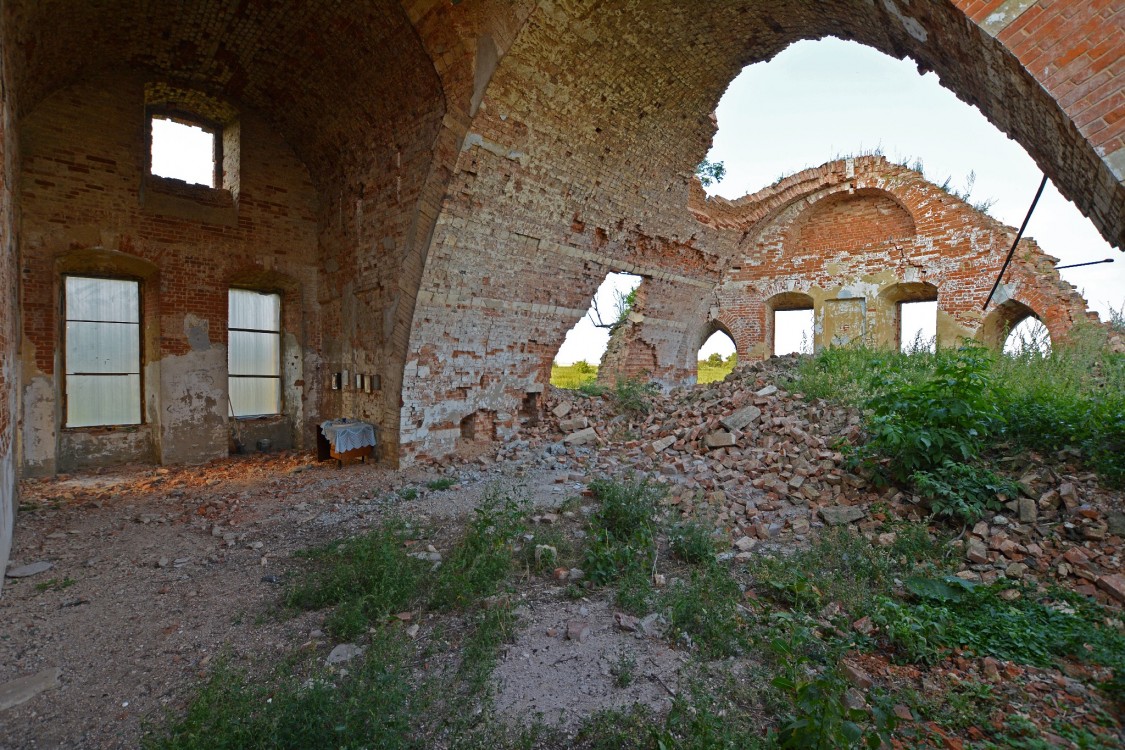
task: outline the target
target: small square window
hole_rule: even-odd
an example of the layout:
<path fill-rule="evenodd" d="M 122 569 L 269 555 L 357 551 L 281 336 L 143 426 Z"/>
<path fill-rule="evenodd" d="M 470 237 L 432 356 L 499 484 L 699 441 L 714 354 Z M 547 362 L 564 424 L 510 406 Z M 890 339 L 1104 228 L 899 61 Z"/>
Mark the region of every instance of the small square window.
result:
<path fill-rule="evenodd" d="M 228 353 L 229 415 L 235 417 L 265 416 L 280 414 L 280 295 L 232 288 L 229 292 L 228 327 Z"/>
<path fill-rule="evenodd" d="M 217 187 L 217 128 L 208 124 L 166 114 L 153 113 L 150 117 L 151 146 L 150 159 L 150 173 L 155 176 L 180 180 L 187 183 L 202 185 L 213 188 Z"/>

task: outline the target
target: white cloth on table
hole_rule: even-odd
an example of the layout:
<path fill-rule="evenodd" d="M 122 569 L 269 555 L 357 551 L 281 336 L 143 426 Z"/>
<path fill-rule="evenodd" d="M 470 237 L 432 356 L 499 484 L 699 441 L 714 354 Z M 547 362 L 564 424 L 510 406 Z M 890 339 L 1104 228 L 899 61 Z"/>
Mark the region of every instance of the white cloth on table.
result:
<path fill-rule="evenodd" d="M 321 423 L 320 427 L 327 440 L 332 444 L 332 448 L 338 453 L 344 453 L 351 450 L 376 445 L 376 440 L 374 426 L 369 423 L 345 418 L 337 420 L 329 420 Z"/>

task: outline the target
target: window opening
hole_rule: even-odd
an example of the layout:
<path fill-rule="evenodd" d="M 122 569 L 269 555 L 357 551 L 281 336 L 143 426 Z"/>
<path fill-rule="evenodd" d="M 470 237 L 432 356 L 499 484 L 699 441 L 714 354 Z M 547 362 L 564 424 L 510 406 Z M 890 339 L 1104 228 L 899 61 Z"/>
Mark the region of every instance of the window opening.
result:
<path fill-rule="evenodd" d="M 813 340 L 814 310 L 810 309 L 782 310 L 774 310 L 774 356 L 782 356 L 793 353 L 808 354 L 813 353 Z"/>
<path fill-rule="evenodd" d="M 187 183 L 203 185 L 213 188 L 217 187 L 217 128 L 198 122 L 194 122 L 164 114 L 151 114 L 150 119 L 151 139 L 150 172 L 155 176 L 181 180 Z"/>
<path fill-rule="evenodd" d="M 937 301 L 920 301 L 899 303 L 899 333 L 900 349 L 903 353 L 936 352 L 936 331 Z"/>
<path fill-rule="evenodd" d="M 266 416 L 280 414 L 280 295 L 232 288 L 229 292 L 228 319 L 228 357 L 229 415 L 235 417 Z"/>
<path fill-rule="evenodd" d="M 1030 354 L 1049 355 L 1052 349 L 1052 345 L 1048 328 L 1037 318 L 1032 316 L 1026 318 L 1013 327 L 1004 341 L 1003 352 L 1008 355 L 1015 356 Z"/>
<path fill-rule="evenodd" d="M 737 363 L 737 357 L 735 343 L 725 331 L 715 330 L 708 338 L 700 348 L 697 358 L 697 382 L 701 384 L 722 380 L 733 370 Z"/>
<path fill-rule="evenodd" d="M 635 300 L 636 291 L 642 280 L 640 276 L 624 273 L 609 273 L 596 292 L 587 313 L 567 334 L 552 363 L 551 384 L 557 387 L 575 389 L 586 383 L 596 380 L 599 366 L 607 350 L 611 333 L 626 322 Z"/>
<path fill-rule="evenodd" d="M 139 282 L 128 280 L 66 276 L 65 281 L 65 346 L 66 368 L 65 377 L 66 427 L 133 425 L 141 423 L 140 324 Z"/>

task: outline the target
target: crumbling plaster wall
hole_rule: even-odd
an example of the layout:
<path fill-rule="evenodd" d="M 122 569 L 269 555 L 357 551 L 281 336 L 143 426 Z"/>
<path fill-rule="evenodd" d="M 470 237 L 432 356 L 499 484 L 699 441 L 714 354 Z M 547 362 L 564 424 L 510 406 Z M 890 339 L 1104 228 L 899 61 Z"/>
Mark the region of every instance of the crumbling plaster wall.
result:
<path fill-rule="evenodd" d="M 19 327 L 18 246 L 18 143 L 15 125 L 15 109 L 10 52 L 6 45 L 0 48 L 0 590 L 3 585 L 3 573 L 8 561 L 18 501 L 17 480 L 17 453 L 18 395 L 20 391 L 20 370 L 18 360 Z M 6 19 L 0 14 L 0 40 L 5 39 Z"/>
<path fill-rule="evenodd" d="M 730 78 L 747 63 L 770 58 L 794 40 L 831 34 L 852 38 L 899 57 L 909 54 L 1028 148 L 1110 237 L 1120 237 L 1123 220 L 1116 198 L 1125 195 L 1102 147 L 1116 144 L 1117 124 L 1070 121 L 1096 97 L 1073 66 L 1037 80 L 1000 39 L 1017 21 L 1019 56 L 1052 59 L 1074 41 L 1073 10 L 1054 8 L 1029 28 L 1028 19 L 987 20 L 988 10 L 996 4 L 884 1 L 721 3 L 687 7 L 674 2 L 540 3 L 498 64 L 465 139 L 438 216 L 417 300 L 402 390 L 405 458 L 455 449 L 460 421 L 480 408 L 496 412 L 497 432 L 503 439 L 517 430 L 516 407 L 527 393 L 543 388 L 550 359 L 607 271 L 633 270 L 648 279 L 674 283 L 673 273 L 708 285 L 738 253 L 739 238 L 716 226 L 697 224 L 685 210 L 694 165 L 702 158 L 714 129 L 712 110 Z M 696 317 L 692 336 L 679 336 L 680 368 L 695 357 L 684 343 L 710 325 L 708 314 L 717 303 L 701 286 L 668 287 L 667 304 L 649 294 L 643 342 L 657 353 L 656 370 L 667 380 L 686 377 L 664 358 L 675 347 L 676 334 L 655 334 L 661 320 L 677 329 L 687 316 Z M 1082 38 L 1121 48 L 1121 33 L 1090 22 L 1105 20 L 1099 8 L 1080 12 Z M 1094 72 L 1110 67 L 1100 56 L 1086 66 Z M 685 271 L 677 260 L 687 251 L 696 257 Z M 1044 47 L 1036 51 L 1023 44 L 1029 33 Z"/>
<path fill-rule="evenodd" d="M 227 289 L 236 285 L 282 294 L 285 415 L 291 444 L 305 445 L 312 434 L 306 418 L 317 414 L 317 367 L 320 349 L 317 292 L 317 199 L 308 172 L 280 137 L 251 110 L 241 111 L 238 123 L 240 139 L 237 195 L 146 176 L 145 76 L 129 73 L 106 73 L 54 93 L 21 118 L 21 187 L 23 340 L 21 354 L 23 373 L 23 468 L 29 475 L 132 460 L 199 462 L 227 454 L 230 430 L 227 394 Z M 66 273 L 124 276 L 141 280 L 144 425 L 126 428 L 72 430 L 64 428 L 62 363 L 61 278 Z"/>

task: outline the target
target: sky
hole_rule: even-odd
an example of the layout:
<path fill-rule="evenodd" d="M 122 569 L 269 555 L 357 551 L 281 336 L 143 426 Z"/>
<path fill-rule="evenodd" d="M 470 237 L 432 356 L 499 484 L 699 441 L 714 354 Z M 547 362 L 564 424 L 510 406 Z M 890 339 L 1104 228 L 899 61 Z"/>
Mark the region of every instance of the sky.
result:
<path fill-rule="evenodd" d="M 951 177 L 953 187 L 964 190 L 970 172 L 976 175 L 971 200 L 996 200 L 989 213 L 998 220 L 1018 228 L 1025 216 L 1043 175 L 1023 149 L 994 127 L 976 108 L 962 102 L 942 86 L 934 72 L 920 77 L 913 62 L 896 60 L 863 45 L 832 39 L 798 42 L 768 62 L 750 65 L 733 81 L 717 107 L 718 130 L 707 158 L 725 163 L 726 177 L 707 191 L 733 200 L 764 188 L 784 176 L 844 156 L 879 151 L 895 162 L 921 160 L 926 177 L 939 184 Z M 1125 304 L 1125 254 L 1110 247 L 1086 218 L 1049 183 L 1025 232 L 1062 265 L 1114 257 L 1115 263 L 1060 271 L 1063 277 L 1083 292 L 1091 307 L 1106 319 L 1110 306 L 1119 309 Z M 565 357 L 598 362 L 605 345 L 585 331 L 576 330 L 560 351 L 559 362 L 566 363 Z M 701 351 L 701 359 L 715 350 L 726 356 L 733 348 L 727 337 L 718 333 Z M 800 344 L 798 335 L 788 346 Z"/>

